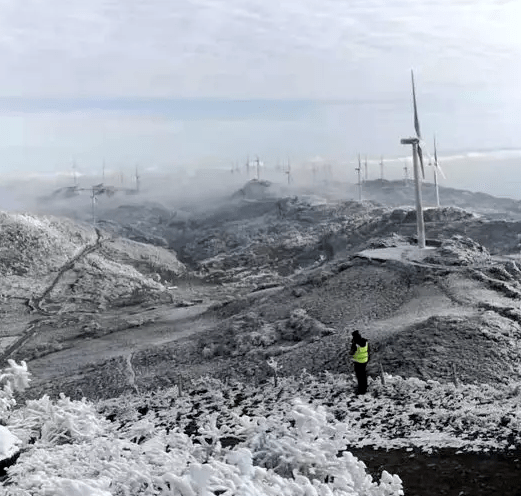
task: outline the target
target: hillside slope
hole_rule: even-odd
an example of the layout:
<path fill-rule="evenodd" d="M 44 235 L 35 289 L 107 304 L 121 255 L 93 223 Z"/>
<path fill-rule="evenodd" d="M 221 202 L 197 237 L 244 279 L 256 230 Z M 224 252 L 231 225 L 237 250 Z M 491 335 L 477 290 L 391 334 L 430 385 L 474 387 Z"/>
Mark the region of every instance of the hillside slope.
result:
<path fill-rule="evenodd" d="M 10 331 L 4 332 L 4 355 L 31 361 L 39 376 L 32 394 L 38 395 L 52 378 L 54 393 L 62 390 L 73 396 L 105 397 L 145 387 L 166 386 L 210 373 L 219 377 L 262 381 L 272 373 L 266 359 L 277 356 L 281 374 L 292 375 L 304 370 L 342 372 L 352 370 L 346 352 L 352 330 L 357 327 L 373 342 L 372 376 L 382 371 L 429 379 L 452 380 L 453 364 L 461 380 L 498 383 L 507 376 L 517 377 L 518 350 L 511 348 L 519 333 L 520 269 L 506 255 L 513 253 L 518 242 L 516 222 L 500 222 L 454 208 L 431 209 L 425 212 L 428 234 L 437 238 L 421 260 L 414 254 L 415 213 L 411 208 L 392 209 L 368 202 L 328 202 L 317 197 L 279 198 L 267 193 L 259 198 L 236 197 L 223 202 L 213 210 L 180 217 L 157 204 L 120 209 L 117 216 L 102 222 L 113 234 L 77 227 L 70 221 L 46 220 L 38 235 L 23 235 L 29 244 L 38 237 L 61 246 L 51 255 L 38 258 L 38 251 L 50 254 L 51 248 L 33 247 L 34 255 L 26 260 L 26 274 L 7 276 L 21 278 L 19 296 L 8 301 L 31 304 L 16 315 L 6 307 Z M 131 226 L 132 220 L 151 245 L 118 237 L 119 225 Z M 502 370 L 488 352 L 491 346 L 506 359 Z M 487 239 L 488 247 L 461 234 L 466 230 Z M 154 243 L 158 238 L 177 250 L 186 267 L 176 257 L 176 253 Z M 471 365 L 483 355 L 483 368 L 477 373 Z M 37 220 L 18 220 L 11 225 L 33 225 Z M 454 357 L 453 347 L 467 351 L 463 358 Z M 401 358 L 403 348 L 410 350 L 407 361 Z M 495 257 L 488 252 L 500 252 L 504 258 Z M 68 235 L 56 234 L 57 225 Z"/>
<path fill-rule="evenodd" d="M 180 263 L 173 252 L 128 240 L 114 239 L 97 229 L 65 219 L 24 214 L 0 213 L 0 291 L 1 297 L 0 306 L 4 316 L 0 339 L 0 350 L 3 360 L 20 349 L 27 359 L 34 355 L 29 349 L 31 341 L 39 340 L 38 334 L 43 328 L 54 329 L 50 337 L 48 332 L 41 344 L 51 348 L 61 340 L 81 337 L 81 329 L 91 331 L 102 328 L 96 321 L 96 315 L 105 310 L 146 301 L 173 301 L 168 288 L 172 280 L 185 273 L 184 265 Z M 73 322 L 80 323 L 80 330 L 75 332 L 70 328 Z"/>

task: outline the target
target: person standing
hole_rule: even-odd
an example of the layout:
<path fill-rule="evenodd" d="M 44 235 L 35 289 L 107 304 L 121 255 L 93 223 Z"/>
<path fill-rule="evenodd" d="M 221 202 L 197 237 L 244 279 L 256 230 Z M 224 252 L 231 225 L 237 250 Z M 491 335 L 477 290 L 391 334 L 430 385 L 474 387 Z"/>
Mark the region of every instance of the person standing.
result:
<path fill-rule="evenodd" d="M 358 385 L 357 394 L 359 395 L 367 393 L 367 378 L 366 367 L 369 360 L 369 345 L 367 339 L 363 338 L 358 330 L 355 330 L 352 334 L 352 341 L 350 353 L 354 362 L 354 367 Z"/>

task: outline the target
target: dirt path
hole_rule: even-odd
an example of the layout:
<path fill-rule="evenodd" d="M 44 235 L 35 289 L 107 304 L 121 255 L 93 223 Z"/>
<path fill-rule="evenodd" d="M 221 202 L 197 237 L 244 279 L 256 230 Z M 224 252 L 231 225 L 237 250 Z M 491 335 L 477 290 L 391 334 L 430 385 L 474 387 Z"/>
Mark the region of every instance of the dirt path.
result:
<path fill-rule="evenodd" d="M 105 362 L 111 358 L 125 356 L 128 361 L 128 355 L 140 350 L 172 342 L 199 332 L 215 324 L 211 319 L 200 318 L 202 314 L 210 307 L 210 302 L 189 307 L 176 308 L 164 310 L 158 316 L 155 322 L 138 327 L 116 332 L 94 339 L 87 339 L 75 342 L 74 346 L 28 362 L 28 367 L 35 378 L 35 382 L 45 382 L 57 377 L 65 377 L 73 375 L 82 368 Z"/>
<path fill-rule="evenodd" d="M 94 244 L 87 245 L 77 254 L 73 257 L 60 268 L 57 275 L 42 293 L 41 295 L 35 298 L 29 299 L 28 304 L 31 307 L 35 310 L 46 315 L 50 314 L 39 306 L 42 301 L 54 288 L 66 272 L 74 267 L 75 263 L 85 256 L 100 248 L 104 240 L 99 229 L 95 228 L 97 238 Z"/>
<path fill-rule="evenodd" d="M 424 286 L 418 286 L 415 290 L 414 297 L 400 307 L 396 313 L 387 319 L 371 321 L 366 332 L 369 339 L 376 340 L 384 339 L 389 336 L 409 326 L 425 320 L 433 316 L 465 316 L 469 317 L 478 313 L 478 308 L 464 307 L 456 302 L 445 293 L 438 285 L 431 284 Z"/>
<path fill-rule="evenodd" d="M 47 311 L 41 308 L 41 303 L 46 296 L 52 291 L 66 272 L 74 267 L 76 262 L 85 256 L 100 248 L 104 239 L 99 229 L 96 228 L 97 239 L 93 244 L 87 245 L 78 253 L 63 265 L 59 270 L 57 275 L 38 297 L 32 297 L 27 300 L 27 306 L 38 313 L 46 316 L 51 315 Z M 28 325 L 19 338 L 10 344 L 0 355 L 0 363 L 4 362 L 27 342 L 31 338 L 38 332 L 39 328 L 36 324 L 37 319 Z"/>

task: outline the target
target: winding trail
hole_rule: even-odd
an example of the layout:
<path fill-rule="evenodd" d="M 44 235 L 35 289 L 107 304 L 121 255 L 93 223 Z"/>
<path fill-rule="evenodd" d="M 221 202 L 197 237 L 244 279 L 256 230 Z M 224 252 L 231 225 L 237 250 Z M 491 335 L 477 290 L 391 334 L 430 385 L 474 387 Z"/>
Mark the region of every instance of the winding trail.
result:
<path fill-rule="evenodd" d="M 27 364 L 34 376 L 34 384 L 48 381 L 61 377 L 70 377 L 82 369 L 100 364 L 114 358 L 124 358 L 126 362 L 126 372 L 129 384 L 134 387 L 132 383 L 136 378 L 132 364 L 132 358 L 135 353 L 145 349 L 162 346 L 198 333 L 214 326 L 214 321 L 202 316 L 211 307 L 210 302 L 189 307 L 166 308 L 156 317 L 155 321 L 136 327 L 112 333 L 96 338 L 79 340 L 75 342 L 73 347 L 57 351 L 32 360 Z"/>
<path fill-rule="evenodd" d="M 47 286 L 40 296 L 35 298 L 31 297 L 26 301 L 27 306 L 33 311 L 46 316 L 52 315 L 51 313 L 41 308 L 41 303 L 52 291 L 66 272 L 72 269 L 77 261 L 96 250 L 100 248 L 104 240 L 101 231 L 95 227 L 97 238 L 93 244 L 87 245 L 78 253 L 68 261 L 59 269 L 58 273 L 51 283 Z M 20 337 L 5 349 L 0 355 L 0 363 L 2 363 L 18 350 L 21 346 L 38 332 L 39 328 L 39 319 L 34 319 Z"/>
<path fill-rule="evenodd" d="M 131 351 L 126 357 L 126 361 L 128 377 L 128 381 L 129 385 L 133 388 L 137 395 L 138 393 L 139 395 L 139 389 L 135 381 L 136 375 L 135 377 L 135 372 L 132 365 L 132 358 L 133 354 Z"/>
<path fill-rule="evenodd" d="M 51 292 L 55 287 L 66 272 L 72 269 L 77 261 L 96 250 L 100 248 L 104 239 L 99 229 L 95 228 L 97 238 L 94 244 L 85 246 L 80 252 L 73 257 L 61 267 L 53 281 L 46 288 L 41 295 L 35 298 L 30 298 L 27 303 L 29 307 L 45 315 L 50 315 L 50 313 L 41 308 L 40 304 Z"/>
<path fill-rule="evenodd" d="M 21 337 L 5 348 L 5 349 L 0 355 L 0 364 L 7 360 L 13 353 L 17 350 L 28 340 L 38 332 L 38 328 L 36 324 L 40 321 L 37 319 L 32 321 L 24 332 Z"/>

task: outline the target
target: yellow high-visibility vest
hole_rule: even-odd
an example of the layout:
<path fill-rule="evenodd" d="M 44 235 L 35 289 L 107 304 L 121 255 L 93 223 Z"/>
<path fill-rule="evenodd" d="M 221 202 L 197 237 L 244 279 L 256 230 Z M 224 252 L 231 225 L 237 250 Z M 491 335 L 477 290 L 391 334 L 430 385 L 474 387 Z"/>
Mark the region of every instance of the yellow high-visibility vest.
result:
<path fill-rule="evenodd" d="M 364 363 L 368 362 L 368 342 L 365 343 L 367 344 L 363 347 L 357 345 L 357 349 L 354 355 L 353 356 L 353 360 L 356 362 L 360 363 Z"/>

